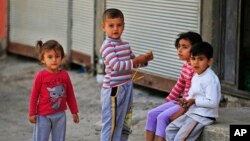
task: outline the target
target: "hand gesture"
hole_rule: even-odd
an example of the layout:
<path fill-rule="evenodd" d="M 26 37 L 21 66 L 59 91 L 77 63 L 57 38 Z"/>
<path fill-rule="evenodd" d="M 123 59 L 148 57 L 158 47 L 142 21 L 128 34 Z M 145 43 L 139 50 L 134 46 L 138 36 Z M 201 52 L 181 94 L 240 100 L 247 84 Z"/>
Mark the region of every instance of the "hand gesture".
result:
<path fill-rule="evenodd" d="M 179 99 L 175 100 L 178 104 L 179 105 L 181 105 L 179 106 L 187 110 L 189 106 L 187 100 L 183 98 L 177 98 Z"/>
<path fill-rule="evenodd" d="M 189 99 L 185 101 L 188 107 L 189 107 L 194 104 L 195 104 L 195 99 Z"/>
<path fill-rule="evenodd" d="M 30 123 L 36 123 L 36 115 L 32 115 L 34 116 L 29 116 L 29 119 Z"/>
<path fill-rule="evenodd" d="M 146 61 L 150 61 L 153 60 L 154 56 L 153 57 L 153 52 L 151 51 L 149 51 L 144 54 L 146 59 Z"/>
<path fill-rule="evenodd" d="M 76 114 L 72 114 L 73 119 L 74 123 L 79 123 L 80 119 L 79 121 L 79 117 L 77 113 Z"/>
<path fill-rule="evenodd" d="M 147 63 L 149 61 L 153 60 L 153 55 L 152 51 L 150 51 L 146 53 L 138 56 L 133 59 L 133 63 L 135 67 L 136 66 L 143 64 L 143 65 Z"/>
<path fill-rule="evenodd" d="M 182 98 L 178 98 L 174 101 L 179 105 L 182 106 L 184 103 L 184 99 Z"/>

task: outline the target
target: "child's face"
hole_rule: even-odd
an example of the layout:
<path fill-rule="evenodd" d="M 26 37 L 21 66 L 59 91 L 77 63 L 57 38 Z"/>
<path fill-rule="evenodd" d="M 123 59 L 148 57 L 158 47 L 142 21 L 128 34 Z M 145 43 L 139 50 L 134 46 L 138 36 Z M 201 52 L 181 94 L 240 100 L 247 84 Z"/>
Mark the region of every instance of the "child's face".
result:
<path fill-rule="evenodd" d="M 44 65 L 45 64 L 46 67 L 49 72 L 58 72 L 60 66 L 62 62 L 62 59 L 61 52 L 57 50 L 46 50 L 44 53 L 44 54 L 41 61 Z"/>
<path fill-rule="evenodd" d="M 119 39 L 121 36 L 123 32 L 124 28 L 124 20 L 122 18 L 118 18 L 110 19 L 112 18 L 107 18 L 103 24 L 102 27 L 104 31 L 105 33 L 106 31 L 107 36 L 110 38 L 115 39 Z"/>
<path fill-rule="evenodd" d="M 194 71 L 199 74 L 203 73 L 212 63 L 212 59 L 208 59 L 205 55 L 201 55 L 193 56 L 191 54 L 190 63 L 191 61 L 191 65 Z"/>
<path fill-rule="evenodd" d="M 190 51 L 192 47 L 192 45 L 190 41 L 186 39 L 181 39 L 179 40 L 178 49 L 177 48 L 178 52 L 179 59 L 187 61 L 190 61 Z"/>

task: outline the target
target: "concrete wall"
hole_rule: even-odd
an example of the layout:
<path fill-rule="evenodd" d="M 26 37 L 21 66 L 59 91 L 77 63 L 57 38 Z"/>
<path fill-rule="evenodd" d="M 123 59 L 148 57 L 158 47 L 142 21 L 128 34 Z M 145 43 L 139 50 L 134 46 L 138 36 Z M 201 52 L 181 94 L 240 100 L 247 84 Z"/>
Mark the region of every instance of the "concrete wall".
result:
<path fill-rule="evenodd" d="M 221 80 L 223 95 L 223 101 L 225 106 L 230 107 L 235 107 L 250 106 L 249 92 L 244 92 L 239 90 L 237 82 L 238 78 L 237 68 L 239 64 L 238 56 L 237 52 L 239 47 L 238 43 L 240 39 L 237 38 L 239 32 L 238 29 L 239 24 L 241 24 L 238 20 L 240 17 L 238 4 L 240 4 L 239 1 L 231 0 L 228 1 L 224 0 L 202 0 L 201 17 L 201 34 L 204 40 L 212 44 L 214 48 L 214 61 L 213 68 Z M 246 30 L 245 33 L 247 34 L 246 38 L 250 36 L 246 33 L 249 33 L 249 29 L 245 26 Z M 230 86 L 227 80 L 231 80 L 232 77 L 232 84 Z M 231 70 L 235 72 L 231 74 L 225 73 Z M 247 23 L 249 23 L 247 18 Z"/>
<path fill-rule="evenodd" d="M 95 12 L 95 47 L 96 55 L 98 56 L 100 55 L 99 50 L 103 42 L 105 35 L 105 34 L 102 29 L 101 27 L 102 23 L 102 15 L 104 11 L 105 7 L 105 1 L 101 0 L 100 2 L 100 0 L 96 0 L 95 5 L 96 3 L 95 7 L 96 11 Z"/>
<path fill-rule="evenodd" d="M 201 0 L 201 34 L 204 40 L 210 43 L 211 43 L 214 48 L 214 59 L 213 68 L 215 72 L 219 75 L 220 63 L 221 57 L 220 50 L 222 46 L 221 44 L 222 36 L 221 20 L 222 14 L 222 8 L 221 10 L 223 0 Z"/>

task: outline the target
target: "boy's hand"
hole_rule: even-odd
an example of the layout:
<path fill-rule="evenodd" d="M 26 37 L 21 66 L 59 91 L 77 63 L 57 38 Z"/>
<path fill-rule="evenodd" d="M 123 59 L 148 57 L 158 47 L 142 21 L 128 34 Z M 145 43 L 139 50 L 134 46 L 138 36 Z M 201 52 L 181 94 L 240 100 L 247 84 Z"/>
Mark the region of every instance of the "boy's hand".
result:
<path fill-rule="evenodd" d="M 73 119 L 74 123 L 79 123 L 80 119 L 79 121 L 79 117 L 78 114 L 72 114 Z"/>
<path fill-rule="evenodd" d="M 146 53 L 138 56 L 133 59 L 133 63 L 135 67 L 136 66 L 140 64 L 145 64 L 149 61 L 153 60 L 153 55 L 152 51 L 150 51 Z"/>
<path fill-rule="evenodd" d="M 32 115 L 34 116 L 29 116 L 29 119 L 30 123 L 36 123 L 36 115 Z"/>
<path fill-rule="evenodd" d="M 147 61 L 149 61 L 153 60 L 154 57 L 152 51 L 148 51 L 150 52 L 147 52 L 144 54 L 146 58 Z"/>
<path fill-rule="evenodd" d="M 133 59 L 133 64 L 134 66 L 138 66 L 140 64 L 145 64 L 147 62 L 146 55 L 140 55 L 136 57 Z"/>
<path fill-rule="evenodd" d="M 185 99 L 183 98 L 179 98 L 175 100 L 178 105 L 183 108 L 187 110 L 189 108 L 188 101 Z"/>
<path fill-rule="evenodd" d="M 184 103 L 184 99 L 182 98 L 179 98 L 175 99 L 175 101 L 178 105 L 182 106 Z"/>
<path fill-rule="evenodd" d="M 194 104 L 195 104 L 195 99 L 189 99 L 187 100 L 186 101 L 188 107 L 189 107 Z"/>

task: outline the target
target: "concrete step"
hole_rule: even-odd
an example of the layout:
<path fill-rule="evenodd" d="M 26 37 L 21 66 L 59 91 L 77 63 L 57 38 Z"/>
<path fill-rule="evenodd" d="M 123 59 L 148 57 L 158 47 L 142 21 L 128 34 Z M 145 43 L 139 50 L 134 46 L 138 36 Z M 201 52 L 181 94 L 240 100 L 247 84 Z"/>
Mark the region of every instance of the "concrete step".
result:
<path fill-rule="evenodd" d="M 230 140 L 229 135 L 230 129 L 230 125 L 236 124 L 243 125 L 249 125 L 250 123 L 250 107 L 228 107 L 226 108 L 220 108 L 219 111 L 219 117 L 214 124 L 206 126 L 198 141 L 228 141 Z M 134 116 L 133 120 L 132 133 L 129 138 L 130 141 L 144 141 L 145 139 L 145 134 L 144 130 L 146 122 L 146 112 L 144 111 L 143 113 L 139 112 L 140 113 L 134 113 L 133 116 Z M 96 123 L 96 130 L 100 131 L 101 127 L 101 122 Z"/>
<path fill-rule="evenodd" d="M 220 108 L 219 111 L 219 117 L 214 124 L 207 126 L 204 130 L 199 141 L 228 141 L 230 140 L 229 136 L 230 129 L 230 125 L 236 124 L 245 125 L 249 125 L 250 123 L 250 107 L 229 107 L 225 108 Z"/>

